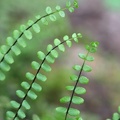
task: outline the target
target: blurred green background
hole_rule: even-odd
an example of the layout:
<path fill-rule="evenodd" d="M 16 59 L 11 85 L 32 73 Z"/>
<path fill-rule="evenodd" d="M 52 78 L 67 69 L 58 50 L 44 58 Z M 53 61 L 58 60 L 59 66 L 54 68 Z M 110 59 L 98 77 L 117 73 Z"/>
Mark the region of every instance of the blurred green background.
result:
<path fill-rule="evenodd" d="M 22 81 L 26 80 L 25 73 L 29 71 L 34 72 L 30 65 L 33 60 L 37 60 L 37 51 L 41 50 L 46 52 L 46 47 L 49 43 L 53 43 L 54 38 L 58 38 L 62 39 L 65 34 L 70 35 L 74 32 L 82 32 L 83 36 L 82 40 L 80 40 L 79 44 L 73 44 L 72 48 L 67 48 L 66 52 L 62 54 L 60 52 L 60 56 L 52 66 L 52 71 L 49 73 L 45 73 L 48 79 L 46 83 L 40 83 L 43 88 L 42 92 L 38 93 L 39 98 L 35 101 L 29 100 L 30 104 L 31 102 L 32 109 L 27 112 L 28 120 L 31 120 L 33 114 L 37 114 L 43 120 L 54 120 L 55 108 L 57 106 L 59 106 L 59 99 L 63 96 L 68 94 L 66 90 L 65 91 L 65 86 L 69 84 L 69 76 L 74 73 L 72 66 L 76 64 L 81 64 L 82 62 L 78 57 L 78 53 L 82 52 L 85 53 L 84 44 L 88 43 L 93 40 L 98 40 L 100 43 L 100 45 L 97 53 L 93 55 L 95 57 L 95 61 L 92 63 L 87 63 L 93 67 L 93 72 L 85 74 L 90 80 L 89 85 L 84 86 L 87 90 L 87 94 L 83 95 L 83 98 L 85 98 L 85 104 L 76 107 L 81 110 L 84 120 L 104 120 L 107 118 L 111 117 L 113 112 L 117 111 L 117 107 L 120 103 L 120 97 L 119 93 L 120 89 L 120 59 L 119 55 L 120 51 L 120 33 L 119 35 L 120 27 L 120 4 L 119 0 L 79 0 L 79 8 L 74 13 L 70 13 L 66 10 L 66 17 L 62 18 L 58 17 L 56 22 L 49 21 L 49 25 L 47 26 L 41 25 L 41 31 L 39 34 L 33 33 L 33 39 L 27 42 L 27 47 L 24 49 L 22 49 L 22 54 L 16 58 L 14 55 L 15 63 L 11 67 L 11 71 L 7 73 L 6 81 L 0 83 L 0 120 L 4 120 L 4 115 L 6 110 L 10 109 L 9 101 L 14 99 L 17 100 L 15 93 L 16 89 L 21 89 L 20 84 Z M 49 1 L 45 0 L 43 1 L 35 0 L 31 2 L 28 0 L 0 0 L 0 45 L 6 44 L 6 38 L 13 35 L 12 31 L 19 28 L 21 24 L 26 24 L 29 19 L 34 20 L 36 15 L 42 15 L 46 14 L 44 9 L 49 5 L 54 10 L 56 5 L 65 6 L 65 1 L 59 0 L 55 0 Z"/>

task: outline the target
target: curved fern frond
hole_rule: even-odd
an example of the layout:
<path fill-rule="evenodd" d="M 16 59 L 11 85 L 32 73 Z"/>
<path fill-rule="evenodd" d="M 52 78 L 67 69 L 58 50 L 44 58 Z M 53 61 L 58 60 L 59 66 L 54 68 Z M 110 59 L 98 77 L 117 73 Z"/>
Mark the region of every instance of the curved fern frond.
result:
<path fill-rule="evenodd" d="M 16 94 L 21 100 L 21 102 L 19 103 L 15 101 L 11 101 L 11 104 L 14 109 L 16 109 L 15 112 L 9 111 L 7 113 L 7 120 L 17 120 L 25 118 L 26 116 L 24 111 L 31 108 L 27 100 L 25 99 L 28 97 L 33 100 L 35 100 L 37 98 L 37 94 L 34 92 L 40 92 L 42 89 L 42 87 L 36 82 L 41 81 L 46 81 L 47 77 L 44 75 L 43 75 L 41 70 L 44 70 L 45 72 L 49 72 L 51 71 L 51 67 L 47 64 L 50 63 L 54 63 L 55 59 L 58 57 L 58 53 L 56 49 L 58 48 L 58 50 L 64 52 L 65 50 L 64 42 L 65 43 L 68 45 L 69 48 L 71 45 L 71 43 L 69 46 L 68 42 L 68 40 L 70 44 L 73 39 L 76 43 L 76 39 L 77 39 L 81 38 L 81 34 L 76 34 L 74 33 L 70 39 L 67 35 L 63 37 L 63 41 L 62 42 L 58 39 L 55 39 L 54 41 L 54 45 L 49 44 L 47 47 L 47 54 L 41 51 L 38 51 L 37 55 L 39 60 L 42 62 L 40 63 L 36 61 L 33 61 L 31 64 L 32 68 L 37 71 L 36 72 L 35 74 L 28 72 L 26 74 L 26 79 L 27 77 L 28 81 L 23 81 L 21 84 L 21 86 L 25 89 L 23 90 L 18 90 L 17 89 Z M 73 37 L 74 34 L 75 37 Z M 38 81 L 35 80 L 37 79 Z"/>
<path fill-rule="evenodd" d="M 65 115 L 64 120 L 67 120 L 68 117 L 70 120 L 78 120 L 79 117 L 79 120 L 83 118 L 80 117 L 80 110 L 76 109 L 71 107 L 71 104 L 82 104 L 84 103 L 84 99 L 77 95 L 81 95 L 86 93 L 86 89 L 82 87 L 80 87 L 78 86 L 79 82 L 81 84 L 88 84 L 89 80 L 87 77 L 83 76 L 82 75 L 83 70 L 85 72 L 89 72 L 93 69 L 90 66 L 86 65 L 86 61 L 92 61 L 95 59 L 91 56 L 89 56 L 89 53 L 93 53 L 96 52 L 98 46 L 98 42 L 93 42 L 91 43 L 89 44 L 91 45 L 86 45 L 86 47 L 87 53 L 85 54 L 81 54 L 81 52 L 78 56 L 82 59 L 83 59 L 83 63 L 82 66 L 78 65 L 74 65 L 73 68 L 74 70 L 79 71 L 78 77 L 77 75 L 73 75 L 69 78 L 74 82 L 75 82 L 75 85 L 67 86 L 66 87 L 67 90 L 72 92 L 71 96 L 66 96 L 61 98 L 60 101 L 62 103 L 68 103 L 68 107 L 67 108 L 65 107 L 58 107 L 57 106 L 56 111 L 63 113 Z M 78 42 L 78 40 L 76 37 L 75 41 Z M 74 33 L 73 36 L 76 36 Z"/>
<path fill-rule="evenodd" d="M 55 11 L 52 11 L 51 7 L 47 7 L 46 10 L 46 12 L 47 14 L 43 16 L 38 15 L 37 17 L 36 15 L 36 21 L 29 20 L 27 24 L 27 26 L 23 25 L 20 26 L 20 30 L 14 30 L 13 33 L 13 37 L 8 37 L 6 41 L 7 43 L 7 45 L 2 45 L 0 49 L 0 79 L 2 82 L 5 78 L 4 72 L 6 71 L 6 72 L 10 70 L 10 64 L 14 63 L 14 59 L 13 58 L 12 53 L 16 55 L 17 57 L 20 53 L 21 55 L 21 51 L 19 47 L 19 46 L 24 47 L 22 48 L 26 47 L 26 43 L 24 39 L 21 37 L 24 35 L 26 39 L 31 40 L 32 38 L 32 31 L 31 33 L 30 28 L 34 28 L 32 29 L 37 33 L 39 33 L 41 30 L 39 25 L 38 23 L 40 20 L 43 24 L 48 25 L 48 22 L 46 18 L 47 18 L 48 16 L 51 21 L 56 21 L 57 18 L 55 14 L 58 13 L 61 17 L 65 17 L 65 12 L 63 12 L 67 9 L 71 12 L 76 6 L 77 5 L 75 5 L 70 2 L 69 1 L 69 6 L 67 3 L 65 8 L 61 8 L 60 6 L 56 6 Z"/>

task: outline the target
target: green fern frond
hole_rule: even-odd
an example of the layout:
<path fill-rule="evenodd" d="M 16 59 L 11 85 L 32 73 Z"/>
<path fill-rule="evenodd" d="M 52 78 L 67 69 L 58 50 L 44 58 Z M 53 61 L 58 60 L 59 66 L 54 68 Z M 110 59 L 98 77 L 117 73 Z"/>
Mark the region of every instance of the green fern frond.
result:
<path fill-rule="evenodd" d="M 62 103 L 68 103 L 68 107 L 67 108 L 65 107 L 57 107 L 56 110 L 57 111 L 64 114 L 65 115 L 64 120 L 69 120 L 67 119 L 74 120 L 80 120 L 83 118 L 79 117 L 80 115 L 80 110 L 78 110 L 74 108 L 71 107 L 71 104 L 82 104 L 84 103 L 84 99 L 78 96 L 79 95 L 85 94 L 86 93 L 86 89 L 82 87 L 78 87 L 79 82 L 81 84 L 88 84 L 89 80 L 87 77 L 83 76 L 82 75 L 83 70 L 85 72 L 89 72 L 93 69 L 90 66 L 86 65 L 86 61 L 92 61 L 95 59 L 91 56 L 89 56 L 89 53 L 93 53 L 96 52 L 98 46 L 98 42 L 93 42 L 91 43 L 89 44 L 91 45 L 86 45 L 86 47 L 87 53 L 85 54 L 81 54 L 81 52 L 78 56 L 82 59 L 83 59 L 83 63 L 82 66 L 78 65 L 74 65 L 73 68 L 74 70 L 79 71 L 78 77 L 77 75 L 73 75 L 69 78 L 74 82 L 75 82 L 75 85 L 70 86 L 66 86 L 66 88 L 67 90 L 72 92 L 71 96 L 66 96 L 61 98 L 60 101 Z M 76 35 L 77 34 L 73 34 L 72 36 L 76 38 L 73 39 L 77 42 L 78 42 L 78 38 L 75 37 Z"/>
<path fill-rule="evenodd" d="M 5 80 L 5 76 L 4 72 L 6 72 L 10 70 L 10 64 L 14 63 L 14 60 L 12 54 L 15 54 L 17 57 L 20 53 L 21 55 L 21 51 L 19 47 L 19 46 L 24 47 L 22 48 L 26 47 L 26 43 L 24 39 L 23 40 L 23 35 L 24 35 L 26 39 L 31 40 L 33 36 L 31 31 L 30 30 L 31 27 L 36 33 L 39 33 L 41 30 L 39 25 L 38 23 L 40 20 L 43 24 L 48 25 L 48 20 L 46 19 L 47 17 L 52 21 L 56 21 L 57 17 L 56 16 L 57 12 L 61 17 L 65 17 L 65 12 L 63 12 L 67 9 L 71 12 L 73 8 L 74 9 L 75 5 L 70 2 L 69 3 L 70 5 L 68 6 L 67 4 L 65 8 L 61 8 L 60 6 L 56 6 L 55 11 L 52 11 L 51 7 L 48 6 L 46 9 L 46 12 L 47 14 L 43 16 L 38 15 L 37 17 L 36 15 L 36 21 L 29 20 L 27 23 L 27 25 L 22 25 L 20 26 L 20 30 L 14 30 L 13 33 L 13 37 L 9 37 L 6 39 L 7 45 L 2 45 L 0 49 L 0 79 L 1 81 Z M 64 51 L 64 48 L 62 44 L 61 47 L 61 51 Z"/>
<path fill-rule="evenodd" d="M 70 47 L 67 43 L 67 41 L 72 41 L 73 39 L 76 43 L 76 38 L 77 40 L 82 37 L 77 34 L 75 36 L 75 32 L 69 40 L 69 37 L 64 35 L 62 43 L 59 39 L 56 38 L 54 41 L 54 45 L 49 44 L 47 47 L 47 54 L 43 54 L 45 53 L 41 51 L 38 51 L 37 55 L 39 60 L 42 62 L 40 63 L 39 63 L 35 61 L 32 62 L 31 65 L 34 70 L 36 70 L 36 72 L 35 74 L 28 72 L 26 74 L 26 78 L 28 79 L 28 83 L 27 81 L 23 81 L 21 84 L 21 86 L 25 89 L 23 90 L 18 90 L 17 89 L 16 94 L 21 100 L 21 102 L 19 103 L 15 101 L 11 101 L 11 104 L 14 109 L 16 109 L 16 112 L 8 111 L 7 114 L 7 120 L 12 119 L 12 120 L 21 119 L 25 118 L 26 116 L 24 111 L 30 109 L 30 105 L 29 104 L 26 100 L 27 96 L 28 97 L 33 100 L 35 100 L 37 98 L 37 94 L 34 92 L 39 92 L 43 89 L 42 88 L 37 82 L 36 79 L 40 81 L 46 81 L 47 77 L 41 73 L 41 70 L 44 70 L 45 72 L 49 72 L 51 71 L 51 67 L 47 64 L 50 63 L 54 63 L 55 59 L 58 57 L 58 53 L 56 49 L 58 48 L 58 50 L 64 52 L 65 50 L 65 46 L 63 44 L 65 43 Z M 76 101 L 76 97 L 74 97 L 74 102 Z M 82 98 L 77 98 L 80 99 Z M 73 36 L 74 34 L 74 38 Z"/>

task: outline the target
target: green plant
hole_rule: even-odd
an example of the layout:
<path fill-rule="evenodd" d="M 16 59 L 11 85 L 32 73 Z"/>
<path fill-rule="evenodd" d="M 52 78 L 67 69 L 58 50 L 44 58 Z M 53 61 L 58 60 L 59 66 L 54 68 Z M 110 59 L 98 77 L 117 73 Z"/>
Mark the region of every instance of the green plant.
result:
<path fill-rule="evenodd" d="M 23 48 L 26 47 L 26 44 L 24 40 L 25 38 L 29 40 L 33 39 L 32 38 L 32 32 L 28 29 L 33 28 L 33 30 L 37 33 L 41 32 L 40 31 L 40 27 L 38 23 L 40 20 L 44 25 L 48 25 L 48 19 L 47 21 L 46 16 L 47 18 L 48 16 L 51 21 L 56 21 L 57 17 L 56 13 L 58 13 L 61 17 L 65 17 L 65 12 L 63 12 L 67 9 L 71 12 L 75 11 L 74 10 L 74 7 L 78 7 L 77 4 L 78 3 L 74 1 L 74 5 L 73 6 L 71 2 L 67 2 L 66 5 L 66 7 L 61 9 L 61 7 L 60 6 L 56 6 L 55 11 L 52 11 L 51 7 L 48 6 L 46 9 L 46 13 L 48 14 L 42 16 L 42 18 L 40 15 L 36 16 L 36 21 L 29 20 L 27 24 L 28 24 L 28 26 L 22 25 L 20 27 L 20 31 L 18 30 L 14 30 L 13 33 L 13 37 L 8 37 L 6 41 L 7 41 L 7 45 L 3 45 L 1 46 L 0 59 L 1 57 L 0 62 L 0 68 L 1 68 L 0 72 L 0 76 L 1 76 L 0 80 L 4 80 L 5 78 L 4 72 L 2 71 L 9 71 L 10 69 L 10 65 L 8 64 L 12 64 L 14 61 L 14 60 L 11 54 L 13 54 L 14 53 L 17 57 L 20 53 L 21 55 L 21 50 L 19 49 L 19 45 L 23 47 Z M 23 34 L 26 37 L 24 38 L 23 39 Z"/>
<path fill-rule="evenodd" d="M 25 110 L 30 110 L 31 106 L 29 102 L 29 98 L 33 100 L 35 100 L 38 96 L 36 92 L 40 92 L 42 90 L 42 86 L 40 84 L 41 82 L 45 82 L 47 78 L 44 74 L 44 70 L 46 72 L 51 72 L 51 67 L 47 64 L 54 63 L 56 58 L 58 58 L 59 53 L 56 49 L 60 51 L 64 52 L 66 47 L 64 44 L 66 43 L 67 46 L 70 47 L 72 46 L 72 41 L 78 42 L 78 41 L 82 36 L 80 33 L 76 34 L 77 33 L 73 33 L 71 38 L 70 39 L 68 35 L 63 36 L 63 41 L 60 41 L 58 38 L 54 39 L 54 45 L 50 44 L 48 44 L 46 53 L 39 51 L 37 52 L 38 60 L 39 61 L 32 61 L 31 65 L 33 69 L 34 72 L 28 72 L 26 73 L 26 77 L 28 81 L 23 81 L 21 84 L 22 90 L 20 90 L 20 89 L 16 91 L 16 95 L 18 96 L 17 100 L 13 100 L 10 102 L 11 106 L 11 110 L 8 110 L 6 116 L 5 120 L 14 120 L 25 119 L 26 117 L 27 111 Z M 74 8 L 78 8 L 78 2 L 75 0 L 72 2 L 68 1 L 66 4 L 66 7 L 61 9 L 61 7 L 60 6 L 56 6 L 55 11 L 52 11 L 51 7 L 48 6 L 46 9 L 46 15 L 40 16 L 36 16 L 36 20 L 35 21 L 29 20 L 27 24 L 29 24 L 27 26 L 23 25 L 20 26 L 20 31 L 16 29 L 13 33 L 13 37 L 8 37 L 7 40 L 7 45 L 2 45 L 0 49 L 0 81 L 4 81 L 6 76 L 4 72 L 8 72 L 10 69 L 10 64 L 14 63 L 13 53 L 17 56 L 22 53 L 19 47 L 20 46 L 24 48 L 25 48 L 27 44 L 26 43 L 24 39 L 32 40 L 32 36 L 31 27 L 36 33 L 40 33 L 41 29 L 40 25 L 38 23 L 40 20 L 44 25 L 48 25 L 48 21 L 47 18 L 54 22 L 57 18 L 57 12 L 61 17 L 65 17 L 65 13 L 64 12 L 65 10 L 69 10 L 70 12 L 74 12 Z M 72 103 L 77 104 L 82 104 L 84 101 L 84 99 L 78 96 L 75 95 L 78 95 L 85 94 L 86 91 L 84 87 L 78 87 L 78 84 L 87 84 L 89 81 L 87 77 L 81 75 L 83 71 L 88 72 L 89 72 L 93 69 L 90 66 L 86 65 L 86 61 L 92 61 L 95 59 L 91 56 L 89 56 L 89 53 L 93 53 L 96 52 L 98 46 L 98 42 L 93 42 L 88 45 L 86 45 L 87 54 L 79 54 L 79 58 L 83 59 L 83 63 L 81 67 L 80 65 L 75 65 L 73 68 L 74 70 L 79 71 L 79 75 L 73 75 L 69 78 L 74 82 L 75 82 L 75 85 L 67 86 L 65 88 L 73 93 L 69 96 L 66 96 L 60 99 L 60 102 L 64 103 L 68 103 L 68 107 L 57 107 L 56 110 L 61 117 L 60 120 L 82 120 L 82 118 L 79 110 L 72 108 L 71 105 Z M 119 118 L 119 113 L 114 113 L 113 116 L 113 120 L 118 120 Z M 35 120 L 41 120 L 38 116 L 34 114 L 32 119 Z"/>
<path fill-rule="evenodd" d="M 41 60 L 41 61 L 40 65 L 38 62 L 34 61 L 31 64 L 32 68 L 36 70 L 35 76 L 33 73 L 27 72 L 26 75 L 27 80 L 28 78 L 28 83 L 27 81 L 23 81 L 21 84 L 22 87 L 26 90 L 25 92 L 22 90 L 17 90 L 16 93 L 19 98 L 22 99 L 20 103 L 19 103 L 15 101 L 11 101 L 12 106 L 17 109 L 15 113 L 11 111 L 8 111 L 7 113 L 8 117 L 12 118 L 14 120 L 17 118 L 18 118 L 18 116 L 22 119 L 26 117 L 25 113 L 23 112 L 25 107 L 26 110 L 29 110 L 30 108 L 30 106 L 28 102 L 26 101 L 27 97 L 28 97 L 34 100 L 38 97 L 37 96 L 34 91 L 34 90 L 38 92 L 39 92 L 43 89 L 42 88 L 38 83 L 38 81 L 36 81 L 36 79 L 40 81 L 46 81 L 47 78 L 44 74 L 43 76 L 42 70 L 46 71 L 44 72 L 49 72 L 51 71 L 51 67 L 47 64 L 50 63 L 54 63 L 56 57 L 57 59 L 58 55 L 58 52 L 54 49 L 58 48 L 60 51 L 64 52 L 65 50 L 65 48 L 63 44 L 66 43 L 70 48 L 71 44 L 71 40 L 74 39 L 76 42 L 79 37 L 81 38 L 81 34 L 77 34 L 76 36 L 75 32 L 69 40 L 69 37 L 67 35 L 63 37 L 64 41 L 61 42 L 59 39 L 55 39 L 54 42 L 54 46 L 55 44 L 54 48 L 53 45 L 49 44 L 47 47 L 47 54 L 45 55 L 42 51 L 38 51 L 37 55 L 38 55 L 39 60 Z"/>
<path fill-rule="evenodd" d="M 72 92 L 71 96 L 66 96 L 60 99 L 60 102 L 63 103 L 68 103 L 68 104 L 67 108 L 63 107 L 59 107 L 55 109 L 60 112 L 65 113 L 65 119 L 63 120 L 67 120 L 68 116 L 69 114 L 71 118 L 71 120 L 73 119 L 80 120 L 82 119 L 80 115 L 80 111 L 76 109 L 72 108 L 71 107 L 72 102 L 74 104 L 83 104 L 84 100 L 84 99 L 78 96 L 75 95 L 78 95 L 85 94 L 86 91 L 84 87 L 78 87 L 79 82 L 81 84 L 86 84 L 90 81 L 89 80 L 87 77 L 83 76 L 82 77 L 82 73 L 83 71 L 88 72 L 89 72 L 93 69 L 90 66 L 86 65 L 86 61 L 93 61 L 94 59 L 94 57 L 88 55 L 90 54 L 88 53 L 92 53 L 96 52 L 98 46 L 98 42 L 93 42 L 89 45 L 86 45 L 86 47 L 87 53 L 85 54 L 81 54 L 80 52 L 79 56 L 82 60 L 83 58 L 83 63 L 80 67 L 80 65 L 77 65 L 73 66 L 73 69 L 80 72 L 79 73 L 78 75 L 73 75 L 69 78 L 74 82 L 75 82 L 75 85 L 73 86 L 67 86 L 66 89 L 70 91 L 72 91 Z"/>

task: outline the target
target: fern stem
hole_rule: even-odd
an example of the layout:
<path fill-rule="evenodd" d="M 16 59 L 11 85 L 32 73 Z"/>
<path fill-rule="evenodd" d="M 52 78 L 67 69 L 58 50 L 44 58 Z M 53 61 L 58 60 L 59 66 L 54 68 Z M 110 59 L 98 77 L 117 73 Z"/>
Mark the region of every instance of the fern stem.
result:
<path fill-rule="evenodd" d="M 0 63 L 4 61 L 6 55 L 10 52 L 12 47 L 15 45 L 17 45 L 15 44 L 19 41 L 17 40 L 22 37 L 25 31 L 29 29 L 35 24 L 41 20 L 41 19 L 49 16 L 58 12 L 62 10 L 63 11 L 64 11 L 69 8 L 63 8 L 59 10 L 57 10 L 49 14 L 47 14 L 43 16 L 36 20 L 33 24 L 29 26 L 22 32 L 21 33 L 17 39 L 15 41 L 6 52 L 6 54 L 5 52 L 1 60 L 0 59 Z M 73 5 L 73 7 L 74 7 L 74 6 Z"/>
<path fill-rule="evenodd" d="M 15 41 L 13 44 L 12 46 L 11 44 L 11 46 L 8 50 L 4 55 L 0 61 L 0 64 L 4 59 L 6 54 L 8 54 L 13 46 L 17 43 L 18 39 L 22 37 L 25 31 L 29 29 L 35 24 L 41 20 L 43 18 L 51 15 L 52 14 L 57 13 L 55 12 L 57 11 L 53 12 L 49 14 L 47 14 L 38 19 L 31 25 L 26 28 L 19 36 Z"/>
<path fill-rule="evenodd" d="M 78 84 L 79 80 L 79 79 L 81 76 L 83 69 L 83 68 L 85 64 L 86 60 L 84 60 L 81 68 L 76 82 L 74 86 L 74 88 L 71 95 L 70 101 L 68 105 L 67 110 L 65 116 L 65 120 L 67 120 L 68 113 L 71 106 L 73 97 L 75 92 L 75 90 Z M 89 52 L 89 50 L 86 55 L 86 58 L 88 56 Z"/>
<path fill-rule="evenodd" d="M 18 108 L 14 117 L 13 120 L 15 120 L 15 119 L 17 116 L 18 112 L 22 106 L 23 101 L 27 98 L 27 95 L 30 90 L 31 90 L 32 86 L 35 81 L 37 77 L 37 75 L 40 71 L 42 66 L 45 61 L 47 56 L 55 49 L 60 45 L 66 43 L 66 41 L 74 39 L 72 38 L 70 39 L 69 39 L 65 41 L 63 41 L 59 44 L 51 49 L 51 51 L 50 51 L 46 54 L 44 59 L 42 61 L 39 68 L 36 73 L 34 77 L 32 82 L 31 82 L 30 86 L 27 91 L 24 97 L 21 102 L 19 107 Z"/>

